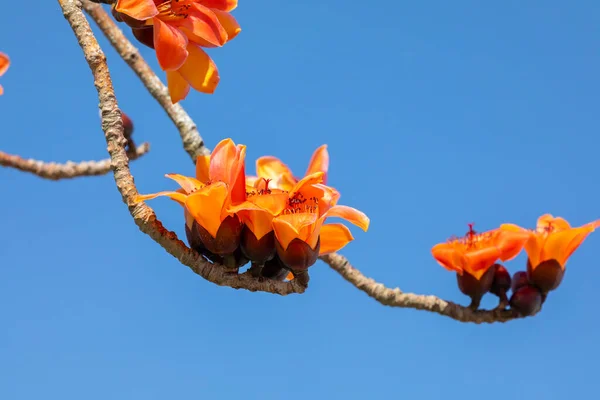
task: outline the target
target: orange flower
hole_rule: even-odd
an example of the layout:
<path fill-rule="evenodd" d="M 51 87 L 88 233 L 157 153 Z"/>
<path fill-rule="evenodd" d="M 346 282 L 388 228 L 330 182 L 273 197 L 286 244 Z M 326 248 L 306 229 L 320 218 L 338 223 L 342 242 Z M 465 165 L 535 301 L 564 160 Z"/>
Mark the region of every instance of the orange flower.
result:
<path fill-rule="evenodd" d="M 595 221 L 573 229 L 566 220 L 560 217 L 554 217 L 549 214 L 545 214 L 538 218 L 536 229 L 531 234 L 530 238 L 525 245 L 525 249 L 529 257 L 529 261 L 534 269 L 543 262 L 554 259 L 564 268 L 568 259 L 579 246 L 580 246 L 590 233 L 600 226 L 600 220 Z M 514 224 L 502 224 L 501 229 L 513 232 L 531 232 Z"/>
<path fill-rule="evenodd" d="M 273 228 L 275 233 L 277 253 L 282 261 L 290 268 L 300 270 L 307 268 L 316 262 L 317 255 L 321 255 L 337 251 L 353 240 L 353 236 L 345 225 L 339 223 L 323 225 L 327 218 L 340 217 L 358 226 L 366 232 L 370 223 L 369 218 L 363 213 L 353 208 L 336 204 L 339 198 L 339 193 L 334 189 L 322 184 L 324 172 L 316 172 L 305 177 L 296 184 L 288 194 L 287 205 L 283 212 L 272 220 Z"/>
<path fill-rule="evenodd" d="M 260 178 L 270 180 L 269 186 L 273 188 L 290 191 L 299 180 L 293 174 L 290 168 L 278 158 L 271 156 L 263 156 L 256 160 L 256 171 L 258 176 L 247 176 L 247 183 L 251 186 Z M 327 174 L 329 166 L 329 155 L 327 149 L 327 145 L 323 145 L 316 149 L 311 158 L 305 176 L 318 172 L 323 172 L 323 183 L 326 184 L 327 180 Z"/>
<path fill-rule="evenodd" d="M 503 224 L 500 229 L 509 232 L 527 232 L 530 236 L 525 245 L 525 249 L 528 255 L 527 274 L 530 281 L 544 292 L 556 289 L 562 281 L 564 275 L 566 263 L 575 250 L 580 246 L 590 233 L 600 226 L 600 220 L 593 221 L 580 227 L 573 228 L 565 219 L 548 214 L 544 214 L 538 218 L 536 230 L 531 231 L 512 224 Z"/>
<path fill-rule="evenodd" d="M 511 232 L 498 229 L 477 234 L 469 224 L 469 232 L 462 238 L 453 239 L 445 243 L 435 245 L 431 250 L 434 257 L 439 264 L 450 271 L 454 271 L 461 275 L 467 273 L 479 280 L 498 260 L 507 261 L 513 259 L 519 254 L 529 237 L 528 233 L 520 232 Z"/>
<path fill-rule="evenodd" d="M 204 93 L 213 93 L 219 82 L 219 75 L 215 64 L 200 47 L 220 47 L 235 37 L 242 30 L 230 12 L 237 7 L 237 0 L 118 0 L 114 7 L 116 18 L 130 25 L 136 38 L 141 42 L 155 49 L 160 67 L 167 72 L 167 82 L 173 104 L 186 97 L 190 87 Z"/>
<path fill-rule="evenodd" d="M 245 184 L 245 172 L 244 167 L 246 147 L 242 145 L 235 145 L 231 139 L 225 139 L 218 144 L 210 156 L 199 156 L 196 165 L 196 178 L 188 177 L 176 174 L 167 174 L 166 176 L 176 181 L 182 188 L 177 191 L 165 191 L 153 194 L 137 196 L 137 201 L 147 200 L 162 196 L 167 196 L 185 207 L 186 226 L 191 230 L 196 222 L 198 226 L 200 237 L 205 247 L 214 254 L 230 254 L 238 247 L 241 223 L 235 214 L 229 210 L 231 206 L 244 202 L 246 197 Z"/>
<path fill-rule="evenodd" d="M 10 65 L 10 61 L 9 57 L 5 54 L 1 52 L 0 53 L 0 76 L 4 75 L 4 74 L 8 69 Z M 0 95 L 2 95 L 4 91 L 2 86 L 0 84 Z"/>

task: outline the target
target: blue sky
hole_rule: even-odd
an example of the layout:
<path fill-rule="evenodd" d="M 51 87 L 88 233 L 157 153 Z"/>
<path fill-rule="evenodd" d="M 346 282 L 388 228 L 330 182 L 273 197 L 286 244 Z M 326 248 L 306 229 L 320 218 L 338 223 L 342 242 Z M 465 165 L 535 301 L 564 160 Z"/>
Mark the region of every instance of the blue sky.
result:
<path fill-rule="evenodd" d="M 211 53 L 221 72 L 221 84 L 213 97 L 193 92 L 183 103 L 211 149 L 224 136 L 248 146 L 248 171 L 253 172 L 253 159 L 265 154 L 277 155 L 301 175 L 315 147 L 327 142 L 331 157 L 330 184 L 342 191 L 342 202 L 365 211 L 373 221 L 368 234 L 354 228 L 356 240 L 342 251 L 362 272 L 389 286 L 469 303 L 456 287 L 455 276 L 435 264 L 429 248 L 453 234 L 464 234 L 470 221 L 481 231 L 509 222 L 532 227 L 538 216 L 549 211 L 578 225 L 600 218 L 598 199 L 599 94 L 598 3 L 593 1 L 415 2 L 362 3 L 337 0 L 292 2 L 243 0 L 235 13 L 244 30 L 233 42 Z M 392 397 L 427 399 L 562 399 L 596 393 L 596 360 L 599 356 L 597 298 L 599 233 L 592 234 L 570 260 L 565 280 L 535 318 L 485 326 L 464 324 L 426 312 L 383 307 L 359 292 L 321 262 L 311 268 L 311 286 L 305 294 L 282 297 L 217 287 L 197 277 L 139 231 L 122 203 L 111 176 L 52 182 L 2 167 L 0 206 L 0 399 L 163 399 L 167 398 L 246 399 L 363 398 Z M 56 2 L 45 1 L 33 6 L 14 7 L 0 15 L 0 49 L 12 57 L 12 67 L 0 80 L 6 94 L 0 98 L 0 149 L 27 157 L 57 161 L 106 158 L 107 154 L 98 119 L 96 92 L 86 63 Z M 103 38 L 120 105 L 136 122 L 135 140 L 152 142 L 151 153 L 131 165 L 139 190 L 146 193 L 174 188 L 164 173 L 194 174 L 172 123 Z M 166 199 L 150 202 L 165 225 L 183 235 L 181 208 Z M 506 265 L 512 273 L 524 267 L 524 256 Z M 144 47 L 143 55 L 156 68 L 155 54 Z M 493 296 L 482 303 L 494 306 Z"/>

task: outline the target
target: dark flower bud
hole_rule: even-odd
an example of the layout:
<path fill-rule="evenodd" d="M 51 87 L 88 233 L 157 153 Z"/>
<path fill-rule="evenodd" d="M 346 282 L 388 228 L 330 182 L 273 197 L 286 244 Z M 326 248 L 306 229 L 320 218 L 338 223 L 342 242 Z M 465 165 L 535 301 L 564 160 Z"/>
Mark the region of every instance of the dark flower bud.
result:
<path fill-rule="evenodd" d="M 515 292 L 520 288 L 524 286 L 529 285 L 529 282 L 527 274 L 525 271 L 518 271 L 513 275 L 511 289 L 513 293 Z"/>
<path fill-rule="evenodd" d="M 505 267 L 500 264 L 496 264 L 491 267 L 495 269 L 494 276 L 490 292 L 501 298 L 505 298 L 508 291 L 511 287 L 511 277 L 509 273 Z"/>
<path fill-rule="evenodd" d="M 457 274 L 457 280 L 458 286 L 462 293 L 468 296 L 472 299 L 471 307 L 476 308 L 478 307 L 482 297 L 490 290 L 493 282 L 495 272 L 495 268 L 489 268 L 479 279 L 464 270 L 462 275 Z"/>
<path fill-rule="evenodd" d="M 285 279 L 288 274 L 288 270 L 284 266 L 280 260 L 279 257 L 275 256 L 270 261 L 265 262 L 261 272 L 261 276 L 271 279 L 281 281 Z"/>
<path fill-rule="evenodd" d="M 138 28 L 132 28 L 132 32 L 135 38 L 141 43 L 150 48 L 155 49 L 154 42 L 154 31 L 153 26 L 145 26 Z"/>
<path fill-rule="evenodd" d="M 227 217 L 222 221 L 217 233 L 216 237 L 212 237 L 208 231 L 199 224 L 197 224 L 198 233 L 201 240 L 207 250 L 214 254 L 221 255 L 226 255 L 233 254 L 239 246 L 242 227 L 242 225 L 237 215 Z"/>
<path fill-rule="evenodd" d="M 511 307 L 519 312 L 523 316 L 530 316 L 540 311 L 543 300 L 542 295 L 539 289 L 532 285 L 525 285 L 517 289 L 512 295 L 509 302 Z"/>

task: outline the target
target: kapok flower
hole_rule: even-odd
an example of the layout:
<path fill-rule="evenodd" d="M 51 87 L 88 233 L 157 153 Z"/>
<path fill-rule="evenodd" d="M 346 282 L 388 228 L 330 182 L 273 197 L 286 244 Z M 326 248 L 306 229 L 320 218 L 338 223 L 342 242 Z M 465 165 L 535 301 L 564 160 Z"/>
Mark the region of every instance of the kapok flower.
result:
<path fill-rule="evenodd" d="M 273 156 L 263 156 L 256 160 L 256 170 L 257 176 L 247 176 L 247 183 L 252 186 L 257 179 L 266 179 L 270 180 L 269 186 L 274 189 L 278 189 L 290 191 L 299 180 L 293 174 L 290 168 L 278 158 Z M 327 149 L 327 145 L 323 145 L 316 149 L 311 158 L 305 176 L 318 172 L 323 172 L 323 184 L 327 184 L 327 176 L 329 165 L 329 155 Z"/>
<path fill-rule="evenodd" d="M 196 166 L 196 178 L 188 177 L 176 174 L 167 174 L 166 176 L 176 181 L 182 188 L 177 191 L 165 191 L 153 194 L 136 196 L 137 201 L 147 200 L 162 196 L 169 197 L 185 207 L 186 226 L 198 234 L 200 240 L 207 250 L 214 254 L 225 255 L 233 253 L 238 247 L 241 230 L 242 226 L 237 216 L 229 210 L 232 206 L 244 202 L 246 197 L 245 184 L 245 172 L 244 167 L 246 147 L 242 145 L 235 145 L 231 139 L 225 139 L 218 144 L 210 156 L 198 156 Z"/>
<path fill-rule="evenodd" d="M 302 270 L 308 268 L 316 262 L 317 256 L 337 251 L 354 239 L 348 228 L 342 224 L 338 223 L 323 225 L 327 218 L 340 217 L 354 224 L 367 232 L 370 222 L 369 218 L 363 213 L 353 208 L 336 204 L 340 194 L 334 189 L 322 184 L 324 172 L 316 172 L 305 177 L 296 184 L 288 194 L 287 205 L 281 214 L 273 219 L 273 229 L 275 233 L 277 254 L 283 263 L 289 268 L 296 270 Z"/>
<path fill-rule="evenodd" d="M 118 0 L 114 7 L 115 17 L 131 26 L 135 37 L 142 43 L 156 50 L 157 58 L 161 69 L 167 72 L 167 82 L 172 101 L 176 103 L 186 97 L 190 87 L 204 93 L 213 93 L 219 82 L 218 70 L 210 57 L 200 47 L 220 47 L 238 35 L 241 30 L 240 26 L 230 12 L 237 7 L 237 0 Z"/>
<path fill-rule="evenodd" d="M 580 246 L 590 233 L 600 226 L 600 219 L 578 227 L 573 228 L 564 218 L 554 217 L 550 214 L 544 214 L 538 218 L 536 230 L 531 231 L 513 224 L 503 224 L 499 229 L 510 232 L 527 232 L 530 236 L 525 245 L 525 249 L 528 255 L 528 277 L 530 281 L 544 292 L 556 289 L 562 280 L 567 261 L 576 249 Z"/>
<path fill-rule="evenodd" d="M 519 254 L 529 237 L 528 233 L 520 232 L 510 232 L 497 229 L 477 234 L 473 229 L 473 224 L 469 224 L 469 230 L 464 237 L 452 239 L 445 243 L 441 243 L 434 246 L 431 251 L 437 262 L 447 270 L 456 272 L 460 290 L 465 294 L 471 297 L 474 301 L 478 301 L 482 296 L 490 290 L 493 281 L 494 271 L 492 267 L 498 260 L 507 261 L 513 259 Z"/>
<path fill-rule="evenodd" d="M 0 52 L 0 76 L 4 75 L 5 73 L 8 69 L 10 65 L 10 60 L 8 56 L 4 53 Z M 0 95 L 2 95 L 4 91 L 3 87 L 0 84 Z"/>

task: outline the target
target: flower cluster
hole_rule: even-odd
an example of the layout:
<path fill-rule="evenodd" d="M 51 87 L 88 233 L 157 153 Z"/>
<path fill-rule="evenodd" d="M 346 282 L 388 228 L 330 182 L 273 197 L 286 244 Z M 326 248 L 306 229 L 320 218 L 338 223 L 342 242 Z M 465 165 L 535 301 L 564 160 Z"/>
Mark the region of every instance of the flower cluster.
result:
<path fill-rule="evenodd" d="M 237 0 L 117 0 L 112 9 L 115 19 L 130 26 L 136 39 L 143 44 L 155 49 L 160 68 L 166 72 L 167 83 L 172 102 L 176 103 L 186 97 L 191 87 L 200 92 L 209 94 L 214 92 L 220 80 L 216 65 L 202 48 L 220 47 L 238 35 L 241 30 L 240 26 L 230 12 L 237 7 Z"/>
<path fill-rule="evenodd" d="M 498 296 L 503 304 L 508 303 L 522 315 L 532 315 L 539 311 L 549 292 L 556 289 L 563 280 L 567 260 L 582 243 L 590 233 L 600 226 L 600 220 L 573 228 L 565 219 L 546 214 L 538 218 L 536 229 L 530 230 L 511 224 L 503 224 L 497 229 L 482 233 L 474 232 L 472 224 L 466 235 L 461 238 L 454 238 L 445 243 L 438 244 L 432 248 L 433 257 L 446 269 L 457 272 L 458 288 L 472 299 L 472 305 L 477 307 L 484 293 L 490 292 Z M 520 271 L 511 276 L 503 265 L 499 264 L 498 259 L 504 262 L 515 258 L 524 248 L 528 256 L 526 271 Z M 512 290 L 512 295 L 509 302 L 507 295 L 508 290 Z"/>
<path fill-rule="evenodd" d="M 304 178 L 297 179 L 288 167 L 277 158 L 269 156 L 258 159 L 256 163 L 257 176 L 245 176 L 245 162 L 246 146 L 236 144 L 230 139 L 225 139 L 218 144 L 210 156 L 198 156 L 196 164 L 196 178 L 175 174 L 166 174 L 182 187 L 178 190 L 138 196 L 138 201 L 151 199 L 161 196 L 169 197 L 184 207 L 185 225 L 189 246 L 210 260 L 236 269 L 249 261 L 261 271 L 261 276 L 281 280 L 288 276 L 288 271 L 304 271 L 315 263 L 318 256 L 337 251 L 354 239 L 350 230 L 341 223 L 324 224 L 327 218 L 340 217 L 367 231 L 370 221 L 365 214 L 353 208 L 337 204 L 341 194 L 335 189 L 326 185 L 329 157 L 326 145 L 315 150 Z"/>
<path fill-rule="evenodd" d="M 0 76 L 4 75 L 4 74 L 8 69 L 10 64 L 10 60 L 8 56 L 0 51 Z M 3 93 L 3 88 L 0 84 L 0 95 L 4 94 Z"/>

